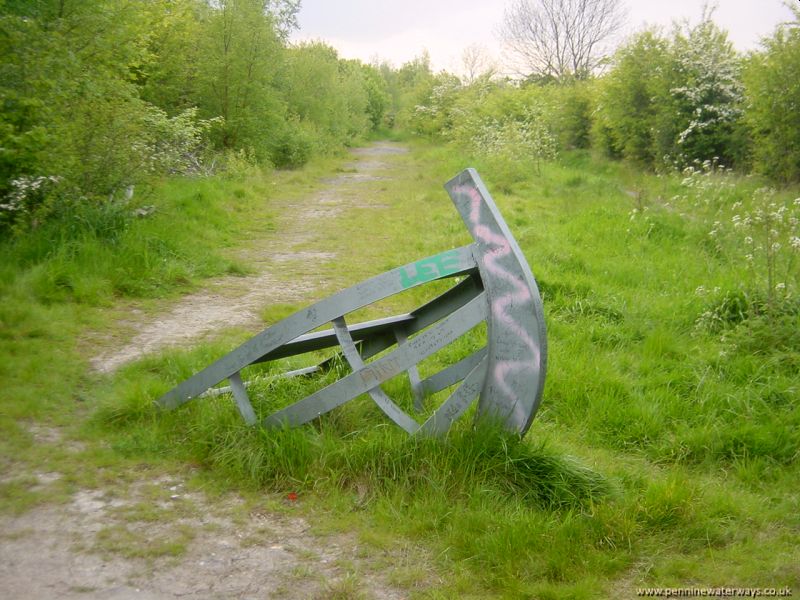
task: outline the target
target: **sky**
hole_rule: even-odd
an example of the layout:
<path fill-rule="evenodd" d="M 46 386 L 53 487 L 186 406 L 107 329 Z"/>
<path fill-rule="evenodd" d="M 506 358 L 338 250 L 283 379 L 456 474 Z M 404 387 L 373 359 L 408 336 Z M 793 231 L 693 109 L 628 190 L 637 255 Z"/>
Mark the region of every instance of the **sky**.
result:
<path fill-rule="evenodd" d="M 502 19 L 507 0 L 303 0 L 298 17 L 300 28 L 291 38 L 295 41 L 322 40 L 337 49 L 342 58 L 357 58 L 369 63 L 377 58 L 399 66 L 428 50 L 434 70 L 444 69 L 458 73 L 462 68 L 462 55 L 466 47 L 477 45 L 502 68 L 506 63 L 496 32 Z M 793 13 L 779 0 L 721 0 L 714 13 L 714 21 L 729 32 L 729 37 L 738 49 L 744 51 L 757 48 L 760 39 L 772 32 L 777 24 L 790 20 Z M 686 19 L 697 23 L 702 12 L 703 0 L 623 0 L 627 22 L 621 38 L 649 25 L 660 25 L 668 29 L 674 20 Z"/>

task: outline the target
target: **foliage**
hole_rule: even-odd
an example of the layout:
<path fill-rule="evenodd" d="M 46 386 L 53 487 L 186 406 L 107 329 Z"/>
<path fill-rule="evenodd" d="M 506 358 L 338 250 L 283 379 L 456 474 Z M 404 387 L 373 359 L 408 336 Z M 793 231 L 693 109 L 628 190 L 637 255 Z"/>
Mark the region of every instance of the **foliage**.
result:
<path fill-rule="evenodd" d="M 649 167 L 677 166 L 681 168 L 696 161 L 715 159 L 727 165 L 743 162 L 746 151 L 740 124 L 743 96 L 739 70 L 739 58 L 727 38 L 727 34 L 713 23 L 710 12 L 706 12 L 699 23 L 691 27 L 686 24 L 676 25 L 669 40 L 655 30 L 646 30 L 636 35 L 616 53 L 614 67 L 601 83 L 599 114 L 595 128 L 596 139 L 609 155 L 624 157 Z"/>
<path fill-rule="evenodd" d="M 369 65 L 361 65 L 361 74 L 367 97 L 367 101 L 366 112 L 369 118 L 372 130 L 376 130 L 384 125 L 384 118 L 391 101 L 389 94 L 387 82 L 383 77 L 380 71 L 375 66 Z"/>
<path fill-rule="evenodd" d="M 0 240 L 0 368 L 5 392 L 0 419 L 2 454 L 31 469 L 64 472 L 64 486 L 97 485 L 97 472 L 112 478 L 129 467 L 186 466 L 208 487 L 255 494 L 258 511 L 297 490 L 311 515 L 358 534 L 364 549 L 385 556 L 402 543 L 429 551 L 431 579 L 419 578 L 410 592 L 445 597 L 608 597 L 635 583 L 797 585 L 796 501 L 800 415 L 796 400 L 800 344 L 797 191 L 769 188 L 728 168 L 743 165 L 739 110 L 751 129 L 756 169 L 782 181 L 796 180 L 796 26 L 781 28 L 747 64 L 743 105 L 735 57 L 721 32 L 707 23 L 674 31 L 672 38 L 645 31 L 620 50 L 611 71 L 595 80 L 567 85 L 522 84 L 485 77 L 468 83 L 434 71 L 425 55 L 397 69 L 342 60 L 325 44 L 286 45 L 296 3 L 240 1 L 158 0 L 139 2 L 6 0 L 1 18 L 0 219 L 14 234 Z M 437 141 L 391 157 L 402 165 L 394 181 L 360 182 L 373 202 L 337 213 L 326 229 L 344 248 L 329 279 L 349 283 L 409 260 L 469 241 L 440 189 L 441 183 L 469 163 L 479 167 L 534 271 L 545 301 L 552 365 L 542 406 L 529 437 L 521 441 L 461 423 L 445 441 L 417 440 L 390 430 L 372 403 L 356 401 L 301 430 L 267 433 L 243 425 L 228 397 L 212 399 L 156 416 L 151 401 L 177 380 L 227 351 L 243 334 L 226 331 L 223 340 L 143 360 L 107 378 L 89 371 L 87 350 L 104 330 L 123 335 L 115 305 L 185 291 L 201 278 L 245 270 L 219 252 L 260 231 L 271 236 L 270 198 L 308 194 L 343 158 L 320 168 L 313 157 L 356 142 L 368 131 L 391 123 Z M 253 401 L 262 413 L 327 380 L 305 379 L 253 388 Z M 656 168 L 668 154 L 683 169 L 654 176 L 582 151 L 591 124 L 594 141 L 610 153 Z M 41 422 L 66 426 L 86 450 L 41 448 L 28 429 Z M 5 482 L 0 508 L 12 507 L 16 488 L 35 498 L 42 483 Z M 360 233 L 374 229 L 377 209 L 387 226 L 380 243 Z M 401 402 L 413 401 L 408 384 L 390 381 Z M 136 183 L 136 196 L 126 201 L 123 189 Z M 270 170 L 270 164 L 301 169 L 292 173 Z"/>
<path fill-rule="evenodd" d="M 559 107 L 552 120 L 552 127 L 558 139 L 558 146 L 564 150 L 585 149 L 590 148 L 592 123 L 592 114 L 594 110 L 594 98 L 596 91 L 594 81 L 576 81 L 570 85 L 556 86 L 550 89 L 553 96 L 551 102 Z"/>
<path fill-rule="evenodd" d="M 431 88 L 426 98 L 419 104 L 415 105 L 411 125 L 416 133 L 432 136 L 440 134 L 446 134 L 454 128 L 459 126 L 457 119 L 461 116 L 456 106 L 461 90 L 461 85 L 457 77 L 444 74 L 432 78 Z"/>
<path fill-rule="evenodd" d="M 751 286 L 763 292 L 767 300 L 767 310 L 774 313 L 777 306 L 800 294 L 800 270 L 797 265 L 800 261 L 800 198 L 796 198 L 791 204 L 777 200 L 775 190 L 770 188 L 760 188 L 754 193 L 752 205 L 740 214 L 738 212 L 739 206 L 735 205 L 731 208 L 738 213 L 731 217 L 731 224 L 741 240 L 744 259 L 747 263 L 752 281 Z"/>
<path fill-rule="evenodd" d="M 542 161 L 555 159 L 556 153 L 556 142 L 544 119 L 544 111 L 541 106 L 532 104 L 525 107 L 520 115 L 510 116 L 500 120 L 495 119 L 482 121 L 470 120 L 466 121 L 463 127 L 472 133 L 469 139 L 469 146 L 472 152 L 480 156 L 496 157 L 503 161 L 530 160 L 535 164 L 538 172 Z"/>
<path fill-rule="evenodd" d="M 269 156 L 267 131 L 277 129 L 283 118 L 283 105 L 273 88 L 275 75 L 281 67 L 283 47 L 271 21 L 264 16 L 262 0 L 220 0 L 201 23 L 198 40 L 200 65 L 196 72 L 194 88 L 189 90 L 190 98 L 200 107 L 202 115 L 219 116 L 225 121 L 218 133 L 217 142 L 223 148 L 247 148 L 253 150 L 258 158 L 263 159 Z"/>
<path fill-rule="evenodd" d="M 283 40 L 286 40 L 291 32 L 299 28 L 297 16 L 300 10 L 301 0 L 262 0 L 262 10 L 271 17 L 278 33 Z"/>
<path fill-rule="evenodd" d="M 725 164 L 732 165 L 741 154 L 735 139 L 736 127 L 742 113 L 743 88 L 741 83 L 739 58 L 727 36 L 711 19 L 711 13 L 707 10 L 698 24 L 693 27 L 675 31 L 673 35 L 672 52 L 674 63 L 674 73 L 670 90 L 678 132 L 675 141 L 675 159 L 684 164 L 697 159 L 702 160 L 717 156 Z"/>
<path fill-rule="evenodd" d="M 207 174 L 217 162 L 213 150 L 232 155 L 240 151 L 261 163 L 294 168 L 307 162 L 314 153 L 328 152 L 352 143 L 382 123 L 387 104 L 386 87 L 378 71 L 357 61 L 341 61 L 331 48 L 318 44 L 287 48 L 287 33 L 297 26 L 297 0 L 223 0 L 211 3 L 200 0 L 160 0 L 144 3 L 122 3 L 105 1 L 43 0 L 35 3 L 7 2 L 0 17 L 0 106 L 0 227 L 7 232 L 12 225 L 18 233 L 38 224 L 63 205 L 119 200 L 124 191 L 160 175 L 180 173 Z"/>
<path fill-rule="evenodd" d="M 794 21 L 778 28 L 772 36 L 763 40 L 764 51 L 753 55 L 747 62 L 745 73 L 747 108 L 745 118 L 752 132 L 753 142 L 753 158 L 755 169 L 780 182 L 800 181 L 800 112 L 797 108 L 800 104 L 800 10 L 794 5 L 790 5 L 795 15 Z"/>
<path fill-rule="evenodd" d="M 669 136 L 662 135 L 660 125 L 672 128 L 665 117 L 669 110 L 668 83 L 670 76 L 668 42 L 656 30 L 646 30 L 636 35 L 615 54 L 613 69 L 600 81 L 599 114 L 594 127 L 596 141 L 610 156 L 620 156 L 647 166 L 653 166 L 663 155 L 663 138 Z"/>
<path fill-rule="evenodd" d="M 373 115 L 368 114 L 370 100 L 365 81 L 365 73 L 369 69 L 357 61 L 339 60 L 335 49 L 320 43 L 299 44 L 288 51 L 286 69 L 281 86 L 292 116 L 307 127 L 308 139 L 313 141 L 318 151 L 325 151 L 342 144 L 348 145 L 371 128 L 375 119 L 380 120 L 377 106 L 373 105 Z"/>
<path fill-rule="evenodd" d="M 679 181 L 680 192 L 661 205 L 633 209 L 631 219 L 643 221 L 651 227 L 664 217 L 664 210 L 675 213 L 688 224 L 693 225 L 706 252 L 736 273 L 735 282 L 722 286 L 699 285 L 694 292 L 707 303 L 695 323 L 699 330 L 723 335 L 721 339 L 757 352 L 766 352 L 771 348 L 797 349 L 797 337 L 792 333 L 800 316 L 798 264 L 800 257 L 800 199 L 791 199 L 787 192 L 758 186 L 759 181 L 738 176 L 734 171 L 709 160 L 685 168 Z"/>
<path fill-rule="evenodd" d="M 505 164 L 511 170 L 533 168 L 538 172 L 542 162 L 554 160 L 557 155 L 560 137 L 564 144 L 586 144 L 588 132 L 588 104 L 581 102 L 585 88 L 576 86 L 526 86 L 521 88 L 485 79 L 464 86 L 456 77 L 439 74 L 425 104 L 416 106 L 413 122 L 416 132 L 452 141 L 474 156 L 489 158 L 492 165 L 502 168 Z M 573 112 L 561 112 L 555 109 L 563 99 L 575 100 Z"/>
<path fill-rule="evenodd" d="M 419 127 L 414 125 L 414 117 L 417 112 L 417 107 L 427 105 L 437 81 L 430 67 L 430 56 L 424 51 L 420 56 L 402 65 L 399 69 L 395 70 L 387 64 L 382 64 L 380 70 L 387 84 L 391 100 L 391 110 L 389 116 L 390 125 L 401 130 L 419 131 Z"/>
<path fill-rule="evenodd" d="M 360 550 L 373 560 L 417 560 L 417 551 L 431 557 L 423 573 L 406 578 L 409 593 L 434 597 L 607 598 L 633 586 L 688 585 L 797 586 L 796 493 L 800 415 L 796 402 L 800 312 L 779 314 L 773 321 L 755 312 L 739 229 L 713 239 L 708 235 L 720 207 L 753 213 L 759 183 L 701 163 L 697 174 L 652 176 L 583 151 L 566 151 L 540 170 L 519 170 L 513 183 L 503 171 L 479 168 L 532 267 L 544 297 L 551 364 L 543 403 L 528 436 L 523 441 L 461 423 L 445 440 L 414 440 L 388 426 L 381 412 L 366 398 L 349 403 L 312 425 L 282 433 L 244 426 L 230 397 L 207 398 L 167 413 L 154 411 L 152 400 L 180 379 L 225 353 L 249 334 L 233 329 L 190 350 L 170 350 L 104 376 L 89 371 L 88 359 L 98 344 L 112 343 L 126 332 L 114 307 L 121 295 L 124 314 L 150 303 L 134 300 L 186 289 L 199 278 L 237 270 L 218 251 L 259 231 L 270 241 L 269 197 L 313 196 L 321 180 L 344 168 L 345 157 L 292 172 L 252 171 L 248 177 L 169 178 L 153 191 L 154 215 L 133 220 L 99 210 L 51 221 L 0 247 L 0 353 L 5 391 L 0 448 L 22 468 L 63 472 L 66 498 L 76 489 L 168 470 L 194 491 L 240 495 L 246 512 L 290 511 L 328 530 L 358 536 Z M 360 182 L 370 206 L 351 206 L 326 221 L 329 245 L 341 248 L 337 261 L 314 263 L 322 278 L 347 285 L 394 265 L 469 241 L 440 184 L 471 160 L 457 145 L 411 143 L 408 153 L 384 157 L 397 165 L 392 181 Z M 263 381 L 250 395 L 260 414 L 329 382 L 324 378 Z M 544 91 L 536 88 L 489 93 L 477 107 L 491 114 L 516 113 Z M 0 508 L 20 510 L 41 499 L 41 481 L 3 483 Z M 69 443 L 47 445 L 33 440 L 32 423 L 63 427 Z M 621 190 L 636 185 L 651 221 L 630 220 L 628 197 Z M 403 404 L 414 402 L 406 379 L 398 376 L 388 391 Z M 694 325 L 707 309 L 728 322 L 714 330 Z M 373 229 L 378 209 L 384 239 L 354 234 Z M 779 192 L 771 201 L 789 206 L 796 193 Z M 768 548 L 757 538 L 766 531 L 772 538 Z M 107 343 L 99 332 L 116 334 Z"/>

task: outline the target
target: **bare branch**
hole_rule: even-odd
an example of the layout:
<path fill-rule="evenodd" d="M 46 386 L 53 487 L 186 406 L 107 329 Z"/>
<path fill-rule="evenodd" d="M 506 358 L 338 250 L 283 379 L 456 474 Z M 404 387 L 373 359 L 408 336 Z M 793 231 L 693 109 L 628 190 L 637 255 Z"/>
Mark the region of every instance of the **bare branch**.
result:
<path fill-rule="evenodd" d="M 561 80 L 568 78 L 586 78 L 605 58 L 604 46 L 622 26 L 624 21 L 621 0 L 511 0 L 506 10 L 499 32 L 506 48 L 514 57 L 521 68 L 520 73 L 528 77 L 549 78 Z"/>
<path fill-rule="evenodd" d="M 487 80 L 492 78 L 497 72 L 496 66 L 484 47 L 478 44 L 471 44 L 464 49 L 461 59 L 463 76 L 462 77 L 464 85 L 471 85 L 479 80 Z"/>

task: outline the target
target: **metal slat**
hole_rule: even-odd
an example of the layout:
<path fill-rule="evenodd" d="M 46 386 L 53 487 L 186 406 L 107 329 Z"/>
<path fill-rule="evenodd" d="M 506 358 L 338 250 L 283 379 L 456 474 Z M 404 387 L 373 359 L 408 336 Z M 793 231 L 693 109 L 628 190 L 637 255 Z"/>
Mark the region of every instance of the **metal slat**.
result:
<path fill-rule="evenodd" d="M 282 378 L 291 378 L 299 376 L 308 375 L 320 371 L 320 366 L 310 366 L 270 376 L 262 376 L 253 378 L 243 382 L 243 386 L 247 389 L 254 383 L 267 380 Z M 210 398 L 233 392 L 231 386 L 223 386 L 225 387 L 211 388 L 196 397 L 199 398 Z"/>
<path fill-rule="evenodd" d="M 265 330 L 174 388 L 157 401 L 159 406 L 170 409 L 177 407 L 285 344 L 339 316 L 426 282 L 459 275 L 475 269 L 477 265 L 472 250 L 471 244 L 411 263 L 376 276 L 338 293 L 290 316 Z"/>
<path fill-rule="evenodd" d="M 419 424 L 410 417 L 391 400 L 380 387 L 376 386 L 368 390 L 369 395 L 381 410 L 394 422 L 409 433 L 413 433 L 419 428 Z M 354 372 L 361 371 L 366 365 L 357 350 L 343 316 L 333 320 L 334 329 L 342 347 L 344 355 Z"/>
<path fill-rule="evenodd" d="M 230 386 L 235 400 L 240 413 L 245 421 L 249 425 L 254 425 L 257 421 L 255 413 L 250 402 L 245 388 L 242 382 L 239 372 L 229 376 Z"/>
<path fill-rule="evenodd" d="M 482 292 L 483 288 L 477 275 L 470 274 L 469 276 L 445 292 L 410 313 L 413 319 L 404 325 L 406 332 L 409 336 L 422 330 L 450 314 L 466 304 Z M 395 344 L 397 340 L 391 335 L 382 335 L 365 340 L 361 349 L 362 356 L 367 359 Z"/>
<path fill-rule="evenodd" d="M 461 360 L 429 377 L 421 382 L 421 387 L 426 395 L 432 394 L 442 390 L 464 379 L 470 372 L 487 354 L 487 349 L 484 347 Z"/>
<path fill-rule="evenodd" d="M 477 325 L 487 316 L 488 304 L 485 294 L 481 294 L 464 306 L 393 352 L 376 360 L 357 372 L 352 373 L 323 389 L 268 417 L 263 424 L 268 427 L 277 427 L 298 425 L 308 422 L 404 371 L 411 365 L 433 354 Z"/>
<path fill-rule="evenodd" d="M 464 379 L 459 387 L 450 396 L 419 429 L 419 434 L 430 435 L 440 435 L 447 431 L 452 425 L 467 409 L 476 396 L 480 393 L 486 374 L 488 363 L 485 354 L 479 362 Z"/>
<path fill-rule="evenodd" d="M 414 407 L 417 412 L 422 412 L 424 396 L 417 364 L 413 364 L 407 371 L 408 376 L 414 398 Z M 402 329 L 395 329 L 395 337 L 399 347 L 408 342 L 408 337 Z"/>
<path fill-rule="evenodd" d="M 339 341 L 333 328 L 317 332 L 304 334 L 256 360 L 253 364 L 275 360 L 281 358 L 323 349 L 338 345 Z M 355 324 L 347 326 L 354 341 L 361 341 L 385 333 L 391 333 L 396 326 L 411 322 L 416 318 L 410 314 L 404 314 Z"/>
<path fill-rule="evenodd" d="M 409 313 L 410 319 L 404 322 L 398 320 L 404 327 L 408 336 L 418 332 L 436 322 L 461 307 L 481 293 L 483 289 L 476 271 L 451 288 L 420 307 Z M 392 333 L 381 332 L 362 341 L 360 349 L 361 356 L 366 360 L 397 343 L 396 337 Z M 318 365 L 323 370 L 328 369 L 335 358 L 331 358 Z M 350 326 L 351 331 L 356 326 Z"/>

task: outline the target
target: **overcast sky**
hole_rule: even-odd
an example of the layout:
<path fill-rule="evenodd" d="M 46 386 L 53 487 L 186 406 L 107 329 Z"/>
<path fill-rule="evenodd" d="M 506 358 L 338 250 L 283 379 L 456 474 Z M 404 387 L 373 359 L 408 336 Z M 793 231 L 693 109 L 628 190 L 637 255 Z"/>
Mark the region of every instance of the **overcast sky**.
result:
<path fill-rule="evenodd" d="M 293 35 L 294 41 L 323 40 L 337 49 L 343 58 L 358 58 L 366 62 L 378 57 L 399 66 L 428 50 L 434 70 L 445 69 L 456 72 L 460 71 L 463 49 L 477 43 L 502 64 L 502 49 L 495 33 L 508 1 L 497 0 L 302 0 L 299 16 L 300 30 Z M 740 51 L 756 48 L 760 38 L 771 33 L 778 23 L 790 20 L 791 12 L 780 0 L 721 0 L 714 14 L 714 20 L 729 33 L 731 40 Z M 627 15 L 626 33 L 632 33 L 647 24 L 669 26 L 673 20 L 687 19 L 696 23 L 702 11 L 703 0 L 623 0 Z"/>

